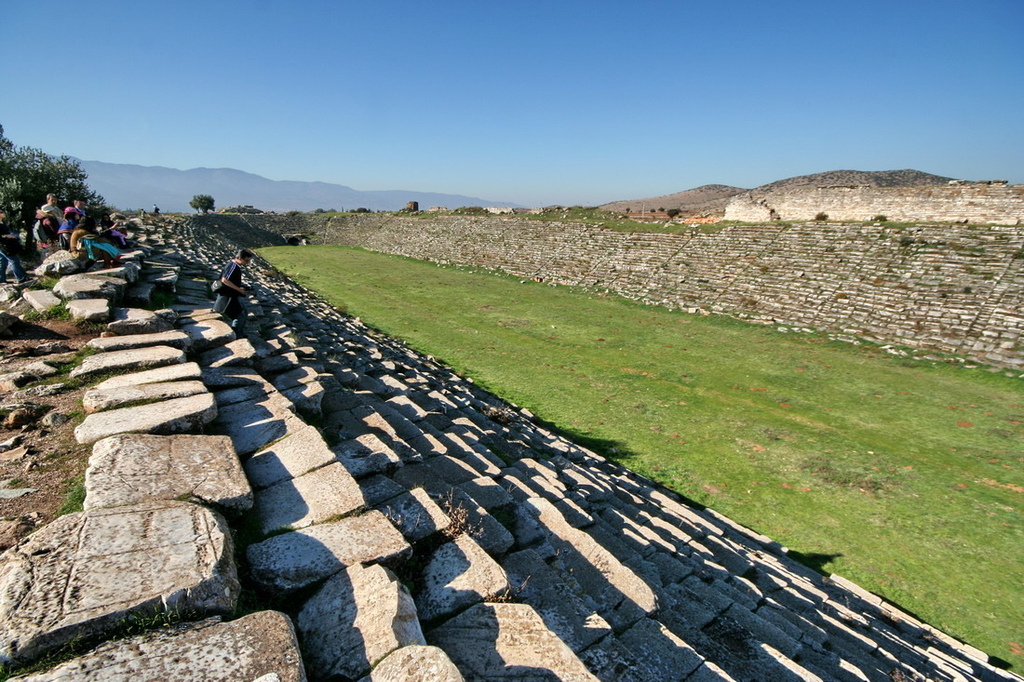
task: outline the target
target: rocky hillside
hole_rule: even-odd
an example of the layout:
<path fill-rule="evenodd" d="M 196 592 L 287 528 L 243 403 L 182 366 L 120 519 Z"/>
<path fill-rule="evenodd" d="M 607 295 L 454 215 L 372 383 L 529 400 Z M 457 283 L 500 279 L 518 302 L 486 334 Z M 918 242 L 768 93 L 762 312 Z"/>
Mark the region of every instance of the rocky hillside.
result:
<path fill-rule="evenodd" d="M 639 211 L 643 208 L 652 209 L 662 208 L 667 209 L 677 208 L 683 213 L 689 215 L 705 214 L 714 215 L 723 213 L 726 204 L 729 198 L 746 190 L 742 188 L 715 184 L 711 184 L 676 193 L 657 197 L 641 199 L 617 201 L 602 205 L 601 208 L 624 213 Z"/>
<path fill-rule="evenodd" d="M 902 170 L 872 171 L 837 170 L 788 178 L 757 187 L 752 191 L 760 193 L 783 192 L 806 187 L 862 186 L 877 187 L 910 187 L 947 184 L 952 178 L 934 175 L 911 169 Z M 705 185 L 700 187 L 664 196 L 618 201 L 605 204 L 600 208 L 623 212 L 640 211 L 641 207 L 670 209 L 677 208 L 685 215 L 723 215 L 726 205 L 730 198 L 749 190 L 723 185 Z"/>
<path fill-rule="evenodd" d="M 760 186 L 753 191 L 761 193 L 787 191 L 800 188 L 813 187 L 860 186 L 877 187 L 917 187 L 933 185 L 944 185 L 955 178 L 939 176 L 911 169 L 902 170 L 870 171 L 838 170 L 789 178 Z"/>

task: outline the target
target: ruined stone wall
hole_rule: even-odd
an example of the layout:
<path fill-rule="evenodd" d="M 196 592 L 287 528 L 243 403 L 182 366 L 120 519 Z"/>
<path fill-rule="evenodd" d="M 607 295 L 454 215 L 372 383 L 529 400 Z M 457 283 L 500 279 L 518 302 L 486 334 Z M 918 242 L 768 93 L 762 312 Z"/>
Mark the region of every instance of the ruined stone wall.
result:
<path fill-rule="evenodd" d="M 1002 183 L 972 183 L 967 184 L 914 187 L 883 188 L 862 186 L 804 188 L 778 192 L 760 193 L 755 190 L 736 196 L 726 205 L 725 220 L 749 221 L 786 220 L 812 220 L 820 213 L 826 213 L 832 221 L 868 221 L 881 214 L 893 222 L 960 222 L 1017 225 L 1024 221 L 1024 185 L 1009 185 Z"/>
<path fill-rule="evenodd" d="M 940 225 L 905 228 L 876 225 L 801 224 L 733 225 L 714 231 L 693 230 L 682 234 L 622 233 L 577 223 L 554 223 L 515 218 L 445 217 L 428 219 L 372 214 L 312 222 L 306 232 L 317 232 L 313 242 L 344 244 L 441 263 L 472 265 L 559 284 L 583 286 L 614 292 L 630 299 L 674 308 L 722 313 L 759 322 L 827 330 L 882 343 L 894 343 L 920 350 L 954 354 L 997 367 L 1024 369 L 1024 228 L 1013 226 Z M 261 224 L 270 232 L 277 217 L 267 216 Z"/>

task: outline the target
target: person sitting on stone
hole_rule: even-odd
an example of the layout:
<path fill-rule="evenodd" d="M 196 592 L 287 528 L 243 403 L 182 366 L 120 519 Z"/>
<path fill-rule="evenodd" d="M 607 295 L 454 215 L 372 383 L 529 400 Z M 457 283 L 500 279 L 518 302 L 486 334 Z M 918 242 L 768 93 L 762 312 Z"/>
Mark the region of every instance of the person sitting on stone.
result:
<path fill-rule="evenodd" d="M 77 229 L 79 221 L 85 216 L 79 210 L 73 206 L 69 206 L 64 209 L 64 222 L 58 227 L 58 242 L 61 249 L 70 250 L 70 243 L 72 234 Z"/>
<path fill-rule="evenodd" d="M 62 215 L 62 212 L 58 205 L 57 195 L 50 193 L 46 195 L 47 202 L 38 210 L 48 213 L 56 213 L 58 217 Z"/>
<path fill-rule="evenodd" d="M 93 219 L 87 217 L 82 220 L 73 233 L 70 240 L 69 250 L 77 258 L 95 261 L 99 258 L 103 260 L 104 267 L 108 269 L 113 268 L 120 264 L 119 259 L 119 253 L 116 247 L 102 239 L 96 233 L 95 223 Z"/>
<path fill-rule="evenodd" d="M 127 234 L 124 230 L 127 219 L 122 213 L 111 213 L 105 223 L 110 223 L 100 230 L 99 235 L 103 238 L 108 240 L 114 245 L 120 249 L 125 249 L 129 247 L 129 243 L 127 238 Z"/>
<path fill-rule="evenodd" d="M 60 212 L 54 213 L 43 209 L 39 209 L 36 214 L 37 220 L 33 227 L 33 236 L 42 261 L 45 259 L 53 246 L 58 242 L 58 230 L 62 221 L 58 218 Z"/>

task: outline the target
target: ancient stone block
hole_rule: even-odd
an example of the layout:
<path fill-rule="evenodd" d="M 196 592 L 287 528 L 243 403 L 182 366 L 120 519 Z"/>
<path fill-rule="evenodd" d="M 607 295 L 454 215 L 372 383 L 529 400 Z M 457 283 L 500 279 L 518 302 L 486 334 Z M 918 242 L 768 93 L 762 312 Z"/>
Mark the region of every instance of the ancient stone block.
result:
<path fill-rule="evenodd" d="M 74 368 L 69 375 L 74 378 L 93 376 L 109 372 L 134 371 L 144 369 L 184 363 L 186 359 L 184 354 L 181 350 L 165 346 L 155 346 L 144 348 L 118 351 L 87 356 L 78 367 Z"/>
<path fill-rule="evenodd" d="M 174 381 L 170 382 L 149 383 L 136 386 L 107 389 L 90 389 L 85 392 L 82 402 L 85 412 L 89 414 L 134 402 L 150 402 L 175 398 L 180 398 L 207 393 L 206 387 L 199 381 Z"/>
<path fill-rule="evenodd" d="M 472 604 L 494 598 L 507 592 L 509 585 L 507 577 L 499 565 L 468 535 L 462 535 L 441 546 L 435 551 L 423 572 L 423 587 L 415 600 L 422 619 L 429 620 L 449 615 Z"/>
<path fill-rule="evenodd" d="M 386 569 L 380 566 L 363 567 L 356 565 L 334 576 L 304 605 L 297 618 L 297 624 L 306 652 L 306 664 L 312 677 L 322 679 L 337 677 L 357 680 L 391 652 L 404 646 L 425 644 L 413 602 L 406 588 Z"/>
<path fill-rule="evenodd" d="M 193 682 L 218 682 L 226 680 L 261 680 L 265 682 L 305 682 L 306 677 L 294 629 L 288 617 L 276 611 L 260 611 L 227 623 L 212 619 L 164 628 L 125 640 L 111 641 L 80 657 L 59 665 L 48 671 L 18 678 L 27 682 L 66 682 L 70 680 L 102 680 L 106 682 L 167 682 L 171 680 L 189 680 Z"/>
<path fill-rule="evenodd" d="M 217 416 L 217 408 L 212 393 L 202 393 L 196 395 L 166 400 L 156 403 L 130 407 L 124 407 L 88 415 L 74 431 L 76 440 L 81 444 L 92 443 L 102 438 L 122 433 L 143 433 L 162 434 L 185 433 L 199 430 Z"/>
<path fill-rule="evenodd" d="M 255 493 L 255 510 L 262 533 L 266 534 L 282 528 L 303 528 L 339 516 L 345 516 L 365 505 L 358 485 L 349 473 L 337 462 L 292 479 L 286 480 Z"/>
<path fill-rule="evenodd" d="M 231 613 L 239 591 L 230 537 L 223 519 L 206 508 L 182 502 L 153 502 L 139 505 L 68 514 L 48 524 L 2 555 L 0 569 L 0 662 L 27 663 L 76 639 L 107 635 L 133 615 L 147 617 L 156 612 L 188 611 L 199 615 Z"/>
<path fill-rule="evenodd" d="M 473 606 L 429 633 L 429 642 L 444 649 L 466 679 L 481 680 L 505 680 L 514 681 L 528 679 L 596 682 L 597 678 L 591 674 L 571 649 L 549 630 L 534 610 L 527 604 L 484 603 Z"/>
<path fill-rule="evenodd" d="M 363 514 L 278 535 L 250 546 L 247 551 L 252 577 L 265 588 L 275 593 L 293 591 L 313 584 L 331 576 L 349 566 L 361 563 L 387 563 L 411 554 L 411 547 L 380 512 L 372 510 Z"/>
<path fill-rule="evenodd" d="M 83 507 L 87 510 L 133 504 L 152 499 L 173 500 L 188 496 L 218 507 L 227 512 L 236 514 L 249 510 L 253 504 L 252 493 L 230 440 L 226 436 L 121 434 L 95 442 L 85 477 L 86 499 Z"/>

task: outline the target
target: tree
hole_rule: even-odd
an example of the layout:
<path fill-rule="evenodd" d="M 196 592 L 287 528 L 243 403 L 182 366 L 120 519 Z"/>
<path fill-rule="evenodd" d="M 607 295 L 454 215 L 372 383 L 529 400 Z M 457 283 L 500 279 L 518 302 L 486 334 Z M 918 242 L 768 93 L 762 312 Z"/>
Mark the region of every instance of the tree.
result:
<path fill-rule="evenodd" d="M 193 197 L 189 205 L 198 212 L 205 213 L 213 211 L 215 207 L 214 198 L 210 195 L 200 194 Z"/>
<path fill-rule="evenodd" d="M 91 190 L 86 183 L 87 175 L 77 162 L 66 155 L 52 156 L 38 149 L 27 147 L 18 147 L 5 137 L 0 125 L 0 208 L 6 211 L 12 224 L 16 226 L 26 226 L 34 223 L 35 209 L 44 204 L 48 193 L 54 193 L 60 202 L 69 206 L 74 199 L 84 200 L 96 214 L 102 215 L 109 212 L 103 197 Z"/>

